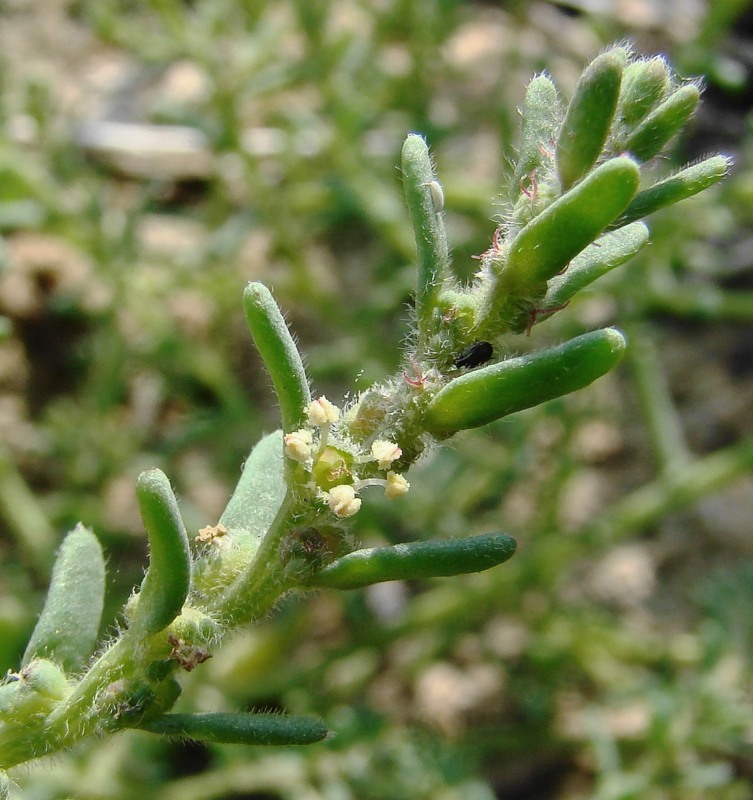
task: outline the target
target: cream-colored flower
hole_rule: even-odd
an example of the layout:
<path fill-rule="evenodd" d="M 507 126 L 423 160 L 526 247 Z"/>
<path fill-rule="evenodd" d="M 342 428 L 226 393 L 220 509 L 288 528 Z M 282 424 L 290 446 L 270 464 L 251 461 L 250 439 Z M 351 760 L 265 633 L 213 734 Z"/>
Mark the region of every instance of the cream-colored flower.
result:
<path fill-rule="evenodd" d="M 321 397 L 311 402 L 306 408 L 309 423 L 318 427 L 337 422 L 340 417 L 340 409 L 328 400 L 325 396 Z"/>
<path fill-rule="evenodd" d="M 302 429 L 285 435 L 284 439 L 285 453 L 291 458 L 299 462 L 304 463 L 312 458 L 312 435 L 310 431 Z"/>
<path fill-rule="evenodd" d="M 328 501 L 331 511 L 336 515 L 340 517 L 349 517 L 357 513 L 361 506 L 362 500 L 357 497 L 353 486 L 345 484 L 333 487 L 328 493 Z"/>
<path fill-rule="evenodd" d="M 391 465 L 393 461 L 397 460 L 402 454 L 400 447 L 395 443 L 385 440 L 377 440 L 372 443 L 371 450 L 373 456 L 377 461 L 379 469 L 387 469 Z"/>
<path fill-rule="evenodd" d="M 395 499 L 404 496 L 409 491 L 410 485 L 403 475 L 392 471 L 387 472 L 387 484 L 385 488 L 385 496 L 389 499 Z"/>

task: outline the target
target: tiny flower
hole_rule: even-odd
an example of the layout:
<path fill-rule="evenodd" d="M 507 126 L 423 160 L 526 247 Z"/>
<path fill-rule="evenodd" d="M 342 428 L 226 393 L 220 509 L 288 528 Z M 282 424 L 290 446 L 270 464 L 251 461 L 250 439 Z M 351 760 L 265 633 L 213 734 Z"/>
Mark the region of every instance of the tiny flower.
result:
<path fill-rule="evenodd" d="M 285 453 L 291 458 L 299 462 L 304 463 L 311 458 L 312 433 L 309 430 L 301 429 L 284 436 Z"/>
<path fill-rule="evenodd" d="M 326 491 L 348 480 L 351 475 L 346 458 L 346 454 L 342 451 L 330 446 L 325 446 L 317 453 L 316 460 L 312 467 L 312 475 L 318 487 Z"/>
<path fill-rule="evenodd" d="M 340 517 L 349 517 L 357 513 L 361 506 L 361 499 L 357 497 L 353 485 L 344 484 L 332 488 L 328 493 L 328 500 L 331 511 L 336 515 Z"/>
<path fill-rule="evenodd" d="M 387 474 L 387 483 L 385 489 L 385 497 L 389 499 L 395 499 L 403 496 L 408 492 L 410 485 L 403 475 L 390 471 Z"/>
<path fill-rule="evenodd" d="M 377 460 L 379 469 L 387 469 L 391 465 L 393 461 L 397 460 L 402 454 L 400 447 L 395 443 L 384 440 L 375 440 L 372 445 L 371 450 L 373 457 Z"/>
<path fill-rule="evenodd" d="M 306 409 L 309 423 L 318 427 L 337 422 L 340 417 L 340 409 L 332 403 L 323 395 L 309 404 Z"/>

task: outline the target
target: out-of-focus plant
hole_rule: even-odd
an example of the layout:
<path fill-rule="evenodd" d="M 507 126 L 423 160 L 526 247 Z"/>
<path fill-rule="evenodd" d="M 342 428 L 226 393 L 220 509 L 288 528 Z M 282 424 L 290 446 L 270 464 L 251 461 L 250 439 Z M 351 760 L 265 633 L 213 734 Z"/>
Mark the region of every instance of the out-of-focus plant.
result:
<path fill-rule="evenodd" d="M 199 667 L 234 629 L 263 619 L 285 593 L 316 588 L 350 589 L 384 581 L 456 575 L 485 570 L 511 558 L 516 542 L 504 533 L 355 550 L 349 528 L 368 489 L 378 489 L 397 503 L 411 488 L 404 474 L 436 442 L 585 387 L 616 366 L 626 345 L 616 329 L 595 330 L 548 349 L 513 358 L 500 358 L 500 336 L 528 335 L 533 327 L 565 307 L 576 293 L 636 254 L 649 238 L 644 216 L 702 191 L 726 175 L 729 159 L 716 155 L 644 186 L 641 170 L 684 128 L 700 101 L 697 83 L 679 81 L 664 58 L 635 58 L 626 47 L 614 47 L 590 62 L 566 107 L 550 77 L 539 75 L 529 83 L 524 103 L 521 145 L 508 194 L 509 210 L 471 280 L 462 282 L 451 266 L 443 218 L 444 195 L 422 136 L 409 134 L 402 149 L 402 175 L 418 253 L 415 321 L 398 374 L 359 393 L 342 408 L 312 393 L 300 353 L 268 288 L 251 282 L 242 296 L 249 331 L 271 377 L 281 412 L 281 429 L 263 438 L 253 449 L 224 513 L 190 541 L 168 479 L 159 469 L 146 470 L 137 481 L 137 498 L 150 545 L 150 564 L 141 586 L 128 601 L 118 636 L 96 649 L 104 598 L 104 560 L 98 538 L 82 524 L 69 533 L 58 552 L 47 600 L 19 668 L 0 687 L 0 766 L 5 769 L 64 749 L 91 735 L 110 735 L 126 727 L 219 743 L 304 744 L 324 739 L 328 729 L 317 718 L 241 713 L 170 714 L 182 689 L 174 675 Z"/>

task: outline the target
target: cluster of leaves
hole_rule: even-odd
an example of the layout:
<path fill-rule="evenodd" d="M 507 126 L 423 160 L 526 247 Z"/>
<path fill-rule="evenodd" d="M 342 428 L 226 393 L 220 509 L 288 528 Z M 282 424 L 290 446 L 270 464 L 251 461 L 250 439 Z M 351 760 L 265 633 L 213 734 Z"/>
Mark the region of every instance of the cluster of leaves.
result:
<path fill-rule="evenodd" d="M 140 588 L 126 606 L 124 631 L 91 663 L 104 597 L 104 560 L 95 535 L 80 525 L 67 537 L 57 559 L 46 605 L 18 671 L 3 685 L 0 700 L 0 765 L 7 767 L 65 748 L 86 736 L 131 727 L 219 742 L 304 744 L 322 739 L 328 731 L 318 719 L 261 715 L 168 713 L 182 691 L 173 674 L 179 668 L 192 672 L 235 627 L 261 619 L 286 591 L 299 587 L 352 588 L 390 580 L 445 576 L 485 570 L 511 558 L 516 544 L 504 533 L 353 551 L 344 522 L 359 511 L 361 490 L 380 485 L 389 499 L 401 498 L 410 488 L 403 475 L 429 443 L 582 388 L 612 368 L 622 355 L 625 339 L 613 328 L 583 335 L 549 350 L 489 364 L 499 334 L 529 332 L 534 324 L 565 305 L 576 292 L 633 255 L 647 240 L 647 229 L 636 218 L 704 190 L 727 174 L 728 160 L 716 156 L 641 190 L 640 164 L 654 156 L 684 127 L 699 102 L 695 84 L 679 85 L 664 59 L 632 59 L 624 47 L 599 56 L 585 71 L 563 115 L 551 79 L 540 75 L 529 85 L 523 112 L 523 135 L 509 222 L 497 232 L 476 276 L 464 287 L 451 272 L 443 220 L 443 196 L 422 137 L 410 135 L 403 149 L 403 177 L 419 254 L 415 336 L 400 374 L 361 393 L 343 412 L 323 396 L 313 400 L 300 354 L 268 289 L 252 282 L 243 295 L 249 330 L 270 374 L 281 408 L 282 432 L 265 437 L 250 454 L 237 489 L 218 523 L 200 531 L 193 554 L 171 485 L 159 469 L 142 473 L 136 486 L 141 514 L 150 542 L 150 564 Z"/>
<path fill-rule="evenodd" d="M 297 798 L 313 790 L 362 797 L 490 797 L 522 773 L 533 796 L 546 776 L 571 772 L 576 782 L 562 793 L 600 797 L 746 797 L 746 679 L 744 541 L 732 536 L 704 546 L 713 530 L 724 530 L 725 509 L 707 501 L 701 508 L 706 527 L 677 541 L 674 515 L 751 469 L 745 442 L 702 456 L 745 431 L 744 417 L 719 416 L 728 396 L 715 390 L 711 408 L 683 419 L 691 447 L 678 435 L 677 411 L 717 385 L 710 380 L 679 384 L 682 394 L 661 397 L 662 374 L 668 367 L 674 392 L 687 366 L 675 341 L 692 334 L 698 362 L 722 327 L 729 346 L 753 308 L 734 225 L 750 226 L 750 184 L 743 153 L 732 181 L 652 223 L 652 246 L 529 337 L 494 344 L 494 353 L 523 350 L 616 318 L 630 341 L 628 369 L 575 396 L 509 419 L 481 437 L 461 437 L 411 473 L 411 492 L 397 503 L 370 497 L 355 517 L 359 537 L 371 543 L 494 530 L 501 517 L 524 537 L 525 556 L 500 569 L 449 582 L 383 587 L 386 592 L 323 592 L 284 607 L 183 680 L 182 708 L 289 708 L 324 716 L 339 736 L 317 747 L 289 750 L 186 746 L 142 733 L 97 740 L 23 778 L 30 790 L 49 797 L 151 794 L 218 799 L 242 791 Z M 122 181 L 80 159 L 58 114 L 71 97 L 39 73 L 8 74 L 4 118 L 22 111 L 40 127 L 31 147 L 3 141 L 2 220 L 14 269 L 40 225 L 49 260 L 38 264 L 41 306 L 31 318 L 0 299 L 13 327 L 3 346 L 3 393 L 21 391 L 27 367 L 8 377 L 8 350 L 28 347 L 32 422 L 11 426 L 2 460 L 3 515 L 25 563 L 3 566 L 0 647 L 4 667 L 17 668 L 59 531 L 81 518 L 91 522 L 108 553 L 108 620 L 141 573 L 132 478 L 147 464 L 159 463 L 171 475 L 189 531 L 218 516 L 247 444 L 275 425 L 263 377 L 246 368 L 237 297 L 240 284 L 263 274 L 305 345 L 308 374 L 334 398 L 360 369 L 359 388 L 395 368 L 394 343 L 411 279 L 404 267 L 412 242 L 394 178 L 395 154 L 406 129 L 425 131 L 442 171 L 457 271 L 486 246 L 490 198 L 497 188 L 526 76 L 545 66 L 566 83 L 570 69 L 559 46 L 545 52 L 547 13 L 526 19 L 524 3 L 514 3 L 516 16 L 474 4 L 386 2 L 365 10 L 356 3 L 244 4 L 223 1 L 77 4 L 71 14 L 108 41 L 96 50 L 147 63 L 152 80 L 194 64 L 211 82 L 199 105 L 151 96 L 144 111 L 152 120 L 197 124 L 221 155 L 210 183 L 175 188 L 162 180 Z M 733 79 L 736 62 L 718 50 L 735 1 L 714 3 L 693 46 L 663 42 L 684 74 L 709 74 L 711 82 Z M 645 558 L 661 573 L 652 593 L 630 606 L 634 574 L 621 572 L 612 581 L 614 607 L 593 609 L 590 578 Z M 53 238 L 95 265 L 77 286 L 75 269 L 57 290 Z M 699 143 L 717 87 L 684 149 L 695 154 L 729 144 L 725 116 L 713 128 L 714 145 Z M 620 447 L 615 418 L 638 390 L 647 410 Z M 163 252 L 150 237 L 158 219 L 172 222 L 182 237 Z M 486 339 L 452 353 L 464 373 L 483 356 Z M 559 16 L 558 43 L 588 30 L 588 19 Z M 500 679 L 493 701 L 466 704 L 490 672 Z M 604 508 L 634 458 L 624 485 L 649 481 L 611 508 Z M 284 553 L 289 562 L 319 546 L 304 534 Z M 599 38 L 626 34 L 612 19 L 599 19 Z M 647 427 L 659 467 L 655 478 L 641 440 Z M 665 317 L 702 321 L 703 338 L 689 325 L 663 327 Z M 39 496 L 21 495 L 14 459 Z M 680 598 L 684 617 L 666 620 L 667 601 Z M 448 687 L 439 706 L 427 704 L 429 686 Z M 268 139 L 277 149 L 255 150 L 257 125 Z M 698 20 L 687 18 L 671 32 L 684 39 Z M 105 281 L 111 294 L 105 310 L 94 295 Z M 732 553 L 735 562 L 716 576 L 711 566 Z M 591 448 L 596 431 L 606 432 L 607 451 Z M 702 609 L 692 599 L 719 584 Z M 727 365 L 716 350 L 710 379 Z M 452 737 L 417 732 L 427 722 Z M 40 350 L 47 329 L 54 331 L 55 346 Z M 45 510 L 54 524 L 46 530 L 34 508 Z M 699 515 L 686 511 L 679 521 L 695 526 Z M 407 362 L 405 372 L 414 382 L 421 373 Z M 79 42 L 63 25 L 60 39 Z"/>

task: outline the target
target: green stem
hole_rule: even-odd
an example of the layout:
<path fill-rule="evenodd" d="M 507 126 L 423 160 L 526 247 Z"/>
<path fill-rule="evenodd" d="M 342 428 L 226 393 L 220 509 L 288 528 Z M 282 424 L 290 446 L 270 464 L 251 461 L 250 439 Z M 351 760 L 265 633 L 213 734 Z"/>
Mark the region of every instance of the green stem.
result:
<path fill-rule="evenodd" d="M 280 558 L 280 548 L 283 537 L 293 527 L 300 512 L 299 504 L 292 492 L 288 490 L 269 529 L 263 538 L 252 562 L 236 579 L 230 587 L 218 597 L 211 610 L 223 620 L 224 625 L 230 628 L 256 620 L 265 615 L 283 593 L 293 586 L 294 582 L 286 578 Z"/>
<path fill-rule="evenodd" d="M 718 490 L 724 488 L 753 469 L 753 440 L 749 439 L 695 461 L 637 489 L 615 505 L 584 532 L 584 544 L 612 542 L 633 534 L 654 524 L 667 515 L 691 505 Z"/>
<path fill-rule="evenodd" d="M 705 320 L 747 322 L 753 321 L 753 291 L 724 291 L 713 285 L 705 285 L 701 288 L 682 286 L 673 283 L 669 285 L 659 287 L 655 286 L 649 287 L 648 292 L 641 298 L 647 309 L 670 313 L 683 317 Z"/>
<path fill-rule="evenodd" d="M 105 707 L 107 700 L 102 693 L 107 687 L 142 669 L 133 638 L 126 633 L 122 638 L 106 651 L 88 672 L 69 697 L 36 726 L 27 720 L 20 724 L 0 726 L 0 769 L 9 767 L 65 749 L 102 727 L 105 720 L 109 722 L 110 713 Z"/>
<path fill-rule="evenodd" d="M 628 327 L 626 332 L 629 345 L 627 349 L 627 360 L 633 375 L 640 405 L 661 473 L 667 475 L 689 464 L 691 456 L 677 411 L 673 403 L 664 371 L 660 362 L 659 355 L 651 337 L 642 326 L 635 324 Z"/>

